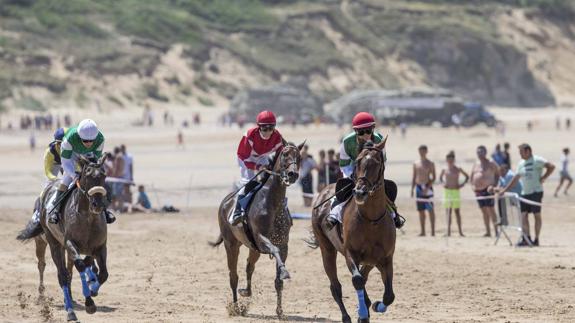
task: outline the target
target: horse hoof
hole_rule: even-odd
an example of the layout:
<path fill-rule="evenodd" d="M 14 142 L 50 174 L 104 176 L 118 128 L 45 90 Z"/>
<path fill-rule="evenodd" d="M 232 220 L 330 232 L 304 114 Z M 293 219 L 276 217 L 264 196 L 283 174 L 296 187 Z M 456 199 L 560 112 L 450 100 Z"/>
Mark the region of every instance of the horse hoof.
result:
<path fill-rule="evenodd" d="M 346 315 L 342 317 L 342 322 L 345 323 L 352 323 L 351 317 L 348 315 Z"/>
<path fill-rule="evenodd" d="M 252 295 L 252 294 L 251 290 L 245 289 L 239 289 L 238 292 L 242 297 L 251 297 Z"/>
<path fill-rule="evenodd" d="M 73 310 L 69 310 L 67 314 L 67 321 L 77 321 L 77 319 L 76 315 Z"/>
<path fill-rule="evenodd" d="M 282 268 L 280 275 L 280 279 L 283 280 L 289 279 L 291 278 L 289 272 L 287 270 L 283 269 Z"/>
<path fill-rule="evenodd" d="M 98 291 L 91 291 L 91 297 L 94 297 L 98 296 Z"/>
<path fill-rule="evenodd" d="M 94 314 L 97 310 L 97 308 L 94 302 L 91 298 L 87 298 L 85 302 L 85 309 L 88 314 Z"/>
<path fill-rule="evenodd" d="M 363 319 L 359 318 L 358 319 L 358 323 L 369 323 L 370 321 L 370 319 L 368 318 Z"/>
<path fill-rule="evenodd" d="M 372 310 L 379 313 L 385 313 L 387 309 L 387 306 L 380 301 L 376 301 L 372 306 Z"/>

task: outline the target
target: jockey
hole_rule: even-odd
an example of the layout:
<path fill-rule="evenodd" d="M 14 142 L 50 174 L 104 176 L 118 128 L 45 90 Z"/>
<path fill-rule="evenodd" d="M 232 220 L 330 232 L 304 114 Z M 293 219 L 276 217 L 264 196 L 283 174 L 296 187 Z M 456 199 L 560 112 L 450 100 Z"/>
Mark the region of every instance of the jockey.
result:
<path fill-rule="evenodd" d="M 283 148 L 284 142 L 282 136 L 276 128 L 276 116 L 270 111 L 265 110 L 259 113 L 256 118 L 257 126 L 250 129 L 247 132 L 242 138 L 239 144 L 237 151 L 238 162 L 241 174 L 240 185 L 245 185 L 238 193 L 236 199 L 236 203 L 234 211 L 229 219 L 230 224 L 236 225 L 242 221 L 243 217 L 243 210 L 240 202 L 248 192 L 246 192 L 246 186 L 251 179 L 255 176 L 256 172 L 269 166 L 271 156 Z"/>
<path fill-rule="evenodd" d="M 344 176 L 344 180 L 350 181 L 353 176 L 355 165 L 355 161 L 360 151 L 360 147 L 369 140 L 375 144 L 379 143 L 383 140 L 383 136 L 379 133 L 375 131 L 375 118 L 370 113 L 364 112 L 358 112 L 352 120 L 353 132 L 345 136 L 340 147 L 340 157 L 339 166 Z M 342 222 L 342 212 L 346 201 L 341 201 L 336 198 L 332 205 L 332 209 L 327 219 L 330 227 L 335 226 L 338 222 Z M 397 186 L 393 181 L 385 180 L 385 184 L 386 192 L 393 202 L 397 193 Z M 391 212 L 396 228 L 401 228 L 405 220 L 396 211 L 396 206 L 392 205 Z M 386 156 L 384 151 L 384 162 Z"/>
<path fill-rule="evenodd" d="M 49 212 L 49 223 L 58 223 L 59 219 L 59 205 L 64 194 L 67 191 L 70 184 L 74 182 L 76 178 L 76 165 L 79 154 L 91 158 L 100 158 L 104 147 L 104 137 L 97 127 L 96 123 L 90 119 L 86 119 L 81 121 L 77 127 L 68 129 L 64 137 L 61 146 L 61 163 L 64 175 L 58 188 L 55 198 L 51 199 L 51 204 L 48 208 Z M 114 215 L 109 211 L 105 210 L 106 219 L 107 223 L 113 223 L 115 219 Z"/>
<path fill-rule="evenodd" d="M 54 139 L 48 146 L 45 152 L 44 157 L 44 168 L 45 174 L 49 182 L 54 181 L 58 179 L 58 174 L 62 172 L 60 152 L 61 152 L 61 144 L 63 139 L 65 135 L 69 128 L 58 128 L 54 134 Z"/>

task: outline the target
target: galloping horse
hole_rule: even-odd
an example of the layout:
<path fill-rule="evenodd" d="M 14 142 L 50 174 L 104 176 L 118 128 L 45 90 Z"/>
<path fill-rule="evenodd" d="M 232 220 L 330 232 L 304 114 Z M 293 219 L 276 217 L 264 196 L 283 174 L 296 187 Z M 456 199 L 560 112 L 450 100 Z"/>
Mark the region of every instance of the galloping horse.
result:
<path fill-rule="evenodd" d="M 385 161 L 384 150 L 386 139 L 377 145 L 370 142 L 366 143 L 357 158 L 355 166 L 355 182 L 354 197 L 348 202 L 343 211 L 343 241 L 336 227 L 330 230 L 326 227 L 327 217 L 330 210 L 329 203 L 314 209 L 312 217 L 312 226 L 315 239 L 311 243 L 313 247 L 319 246 L 321 250 L 324 269 L 330 281 L 330 287 L 332 295 L 341 310 L 343 322 L 351 322 L 342 300 L 342 289 L 337 274 L 336 260 L 338 251 L 344 255 L 348 269 L 352 274 L 352 281 L 358 297 L 358 308 L 359 322 L 369 322 L 369 309 L 371 302 L 365 289 L 369 273 L 375 265 L 380 271 L 385 285 L 383 301 L 374 303 L 372 309 L 377 312 L 385 312 L 388 306 L 393 302 L 395 297 L 392 289 L 393 271 L 393 256 L 395 248 L 396 234 L 395 226 L 389 210 L 389 200 L 386 194 L 384 180 Z M 314 206 L 327 197 L 333 195 L 336 185 L 331 185 L 322 191 L 315 201 Z"/>
<path fill-rule="evenodd" d="M 64 307 L 67 312 L 67 320 L 77 320 L 74 310 L 70 290 L 70 282 L 71 274 L 65 266 L 65 251 L 69 255 L 80 275 L 85 303 L 86 312 L 90 314 L 95 313 L 97 309 L 92 297 L 97 296 L 99 288 L 108 279 L 108 274 L 106 262 L 107 254 L 106 244 L 107 240 L 107 227 L 104 212 L 106 191 L 103 187 L 106 175 L 103 166 L 106 157 L 101 158 L 97 162 L 93 162 L 82 156 L 79 159 L 81 171 L 76 187 L 62 207 L 63 211 L 58 224 L 52 224 L 47 221 L 47 206 L 55 194 L 57 185 L 49 185 L 44 192 L 41 203 L 41 220 L 42 230 L 29 230 L 33 227 L 29 225 L 19 234 L 18 239 L 24 241 L 36 237 L 37 249 L 38 254 L 38 235 L 43 232 L 50 247 L 52 258 L 57 268 L 59 284 L 63 291 L 64 297 Z M 94 257 L 97 262 L 99 269 L 94 266 Z M 87 255 L 86 259 L 81 258 L 81 254 Z"/>
<path fill-rule="evenodd" d="M 246 268 L 247 284 L 246 288 L 238 290 L 241 296 L 248 297 L 252 296 L 251 279 L 255 268 L 255 264 L 262 253 L 272 255 L 276 260 L 276 270 L 275 287 L 277 295 L 277 305 L 276 312 L 279 317 L 283 316 L 282 303 L 283 280 L 289 278 L 289 274 L 285 267 L 288 251 L 289 232 L 292 224 L 290 216 L 285 205 L 286 187 L 292 184 L 298 179 L 299 167 L 301 160 L 300 153 L 303 143 L 297 147 L 293 144 L 287 142 L 284 147 L 275 157 L 270 177 L 264 182 L 263 186 L 255 195 L 245 220 L 241 225 L 231 226 L 228 221 L 229 216 L 234 208 L 233 192 L 225 197 L 219 208 L 218 217 L 220 229 L 220 235 L 216 243 L 210 243 L 214 247 L 224 242 L 234 305 L 237 305 L 237 288 L 238 282 L 237 265 L 240 246 L 243 244 L 249 248 L 249 254 Z M 245 231 L 250 231 L 249 236 Z"/>

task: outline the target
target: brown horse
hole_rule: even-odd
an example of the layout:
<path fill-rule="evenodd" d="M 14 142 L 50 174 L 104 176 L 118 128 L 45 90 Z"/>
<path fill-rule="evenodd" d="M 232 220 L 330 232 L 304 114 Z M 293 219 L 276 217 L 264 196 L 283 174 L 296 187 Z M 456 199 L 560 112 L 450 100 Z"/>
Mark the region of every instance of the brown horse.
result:
<path fill-rule="evenodd" d="M 331 230 L 327 229 L 326 220 L 330 210 L 329 203 L 314 209 L 312 219 L 312 226 L 315 239 L 312 243 L 320 247 L 325 271 L 330 281 L 330 287 L 332 295 L 341 310 L 343 322 L 351 322 L 342 300 L 342 289 L 337 274 L 336 260 L 338 251 L 344 256 L 348 268 L 352 274 L 352 281 L 358 297 L 358 308 L 359 322 L 369 322 L 369 309 L 371 302 L 365 290 L 365 286 L 370 271 L 376 266 L 379 270 L 385 285 L 385 291 L 383 295 L 383 301 L 374 303 L 372 309 L 377 312 L 384 312 L 394 300 L 394 295 L 392 287 L 393 273 L 393 259 L 396 237 L 396 229 L 388 207 L 390 202 L 387 195 L 384 182 L 385 158 L 383 150 L 387 139 L 376 145 L 370 142 L 366 143 L 357 158 L 355 165 L 355 187 L 352 198 L 347 204 L 343 210 L 342 238 L 337 227 Z M 335 189 L 334 185 L 330 185 L 320 193 L 313 206 L 333 195 Z"/>
<path fill-rule="evenodd" d="M 234 306 L 237 306 L 237 291 L 238 282 L 237 265 L 240 248 L 242 244 L 249 248 L 246 270 L 247 283 L 246 288 L 238 290 L 242 297 L 250 297 L 252 293 L 251 286 L 251 279 L 255 268 L 255 264 L 262 253 L 275 257 L 276 263 L 276 270 L 275 287 L 277 295 L 277 305 L 276 312 L 279 317 L 283 316 L 282 303 L 283 280 L 289 278 L 289 274 L 285 267 L 288 251 L 289 232 L 292 224 L 290 216 L 285 203 L 286 187 L 292 184 L 298 179 L 299 167 L 301 160 L 300 153 L 303 143 L 297 147 L 288 142 L 275 158 L 270 177 L 264 180 L 264 185 L 255 195 L 245 221 L 236 226 L 229 225 L 228 218 L 234 208 L 234 197 L 232 193 L 225 197 L 219 208 L 218 215 L 220 230 L 220 235 L 217 241 L 209 244 L 215 247 L 223 242 L 226 250 L 230 284 L 232 292 Z M 246 234 L 247 229 L 251 234 Z"/>

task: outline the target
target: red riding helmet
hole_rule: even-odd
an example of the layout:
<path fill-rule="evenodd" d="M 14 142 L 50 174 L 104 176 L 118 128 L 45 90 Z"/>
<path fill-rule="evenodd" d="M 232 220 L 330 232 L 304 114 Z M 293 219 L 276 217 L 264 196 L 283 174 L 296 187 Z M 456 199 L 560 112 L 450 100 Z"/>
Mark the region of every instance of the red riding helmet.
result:
<path fill-rule="evenodd" d="M 264 110 L 257 115 L 256 121 L 258 125 L 275 125 L 276 123 L 276 118 L 273 112 L 266 110 Z"/>
<path fill-rule="evenodd" d="M 360 112 L 356 114 L 352 120 L 352 123 L 353 129 L 360 129 L 375 126 L 375 118 L 370 113 L 366 112 Z"/>

